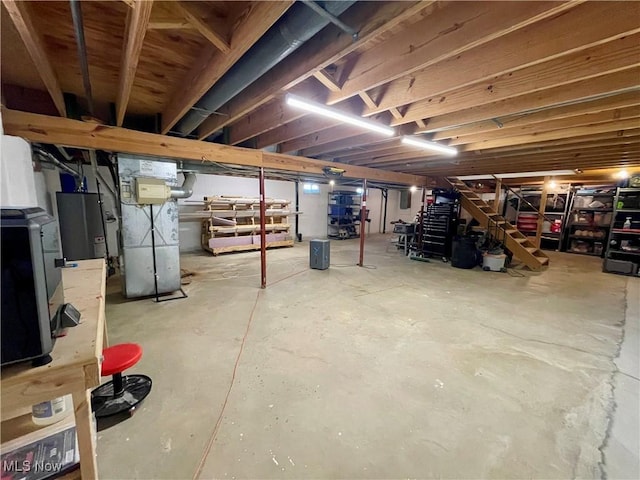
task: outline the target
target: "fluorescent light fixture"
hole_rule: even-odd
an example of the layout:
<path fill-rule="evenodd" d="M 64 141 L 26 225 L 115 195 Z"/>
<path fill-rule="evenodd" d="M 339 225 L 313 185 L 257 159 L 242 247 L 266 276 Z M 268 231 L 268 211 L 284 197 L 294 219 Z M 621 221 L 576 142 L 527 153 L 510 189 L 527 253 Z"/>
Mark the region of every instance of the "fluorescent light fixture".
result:
<path fill-rule="evenodd" d="M 456 177 L 460 180 L 481 180 L 497 178 L 504 179 L 508 179 L 532 177 L 557 176 L 568 175 L 574 175 L 577 173 L 573 170 L 554 170 L 552 171 L 546 171 L 524 172 L 489 175 L 484 174 L 480 175 L 472 175 Z"/>
<path fill-rule="evenodd" d="M 420 148 L 426 149 L 449 155 L 457 155 L 457 149 L 455 148 L 439 144 L 440 143 L 425 140 L 413 137 L 403 136 L 401 141 L 403 145 L 404 144 L 414 146 Z"/>
<path fill-rule="evenodd" d="M 303 109 L 312 113 L 335 119 L 365 129 L 388 136 L 396 135 L 393 128 L 353 115 L 341 112 L 338 110 L 331 108 L 319 103 L 303 99 L 297 96 L 291 94 L 287 94 L 286 99 L 286 103 L 291 106 Z"/>

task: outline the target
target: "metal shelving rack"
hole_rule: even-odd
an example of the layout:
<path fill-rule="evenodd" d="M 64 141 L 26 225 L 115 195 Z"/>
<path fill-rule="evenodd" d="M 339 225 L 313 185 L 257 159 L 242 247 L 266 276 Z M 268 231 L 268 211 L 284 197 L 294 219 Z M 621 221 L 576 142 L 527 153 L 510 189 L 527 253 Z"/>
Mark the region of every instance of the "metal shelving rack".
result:
<path fill-rule="evenodd" d="M 564 198 L 564 205 L 560 208 L 554 208 L 550 209 L 545 206 L 543 215 L 547 218 L 557 219 L 560 226 L 560 230 L 556 232 L 552 231 L 550 224 L 548 232 L 543 229 L 541 236 L 541 248 L 545 248 L 549 249 L 550 244 L 554 246 L 553 250 L 560 250 L 562 245 L 563 228 L 567 214 L 570 194 L 568 192 L 549 193 L 548 198 L 555 196 Z M 537 232 L 537 224 L 539 215 L 539 211 L 531 209 L 526 203 L 514 196 L 518 201 L 515 220 L 518 230 L 524 234 L 531 237 L 535 237 Z M 542 189 L 538 186 L 531 188 L 524 187 L 519 191 L 520 195 L 533 205 L 539 204 L 542 197 Z M 529 214 L 532 221 L 528 222 L 523 221 L 526 214 Z M 532 229 L 523 228 L 522 225 L 531 225 Z M 539 197 L 536 202 L 535 197 Z M 545 219 L 544 222 L 549 221 Z"/>
<path fill-rule="evenodd" d="M 605 257 L 605 271 L 619 273 L 627 272 L 631 275 L 637 274 L 640 269 L 640 188 L 617 188 L 613 204 L 614 208 L 610 228 Z M 624 228 L 624 223 L 628 218 L 631 224 L 629 228 Z"/>
<path fill-rule="evenodd" d="M 569 253 L 596 256 L 603 256 L 607 239 L 609 234 L 615 191 L 615 187 L 610 186 L 582 188 L 573 188 L 570 205 L 564 230 L 565 234 L 564 245 L 565 251 Z M 605 206 L 602 207 L 592 207 L 583 205 L 586 197 L 592 197 L 592 202 L 597 200 Z"/>
<path fill-rule="evenodd" d="M 328 226 L 327 237 L 340 240 L 360 237 L 360 216 L 361 194 L 353 191 L 334 191 L 329 193 L 328 212 Z"/>

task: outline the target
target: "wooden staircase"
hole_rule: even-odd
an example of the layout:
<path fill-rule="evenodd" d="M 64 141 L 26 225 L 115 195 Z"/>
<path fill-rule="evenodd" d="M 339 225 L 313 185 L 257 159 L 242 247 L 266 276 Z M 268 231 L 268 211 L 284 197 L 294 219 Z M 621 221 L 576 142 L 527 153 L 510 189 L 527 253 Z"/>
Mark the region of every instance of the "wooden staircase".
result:
<path fill-rule="evenodd" d="M 455 178 L 447 178 L 446 181 L 461 194 L 461 206 L 468 212 L 493 236 L 504 244 L 507 249 L 511 251 L 513 255 L 533 271 L 538 271 L 549 264 L 549 257 L 543 252 L 525 235 L 518 230 L 502 216 L 494 212 L 493 208 L 484 201 L 463 182 Z"/>

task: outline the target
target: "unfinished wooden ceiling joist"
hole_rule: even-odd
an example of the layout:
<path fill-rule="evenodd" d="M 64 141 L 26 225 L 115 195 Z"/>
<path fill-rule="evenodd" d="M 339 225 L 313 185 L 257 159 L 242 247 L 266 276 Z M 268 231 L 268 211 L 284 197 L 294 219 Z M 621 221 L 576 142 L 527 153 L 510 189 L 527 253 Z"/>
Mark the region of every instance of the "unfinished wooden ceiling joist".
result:
<path fill-rule="evenodd" d="M 272 2 L 250 1 L 150 2 L 130 0 L 126 2 L 94 1 L 83 4 L 87 57 L 96 113 L 106 124 L 130 126 L 162 135 L 173 145 L 182 118 L 195 110 L 204 118 L 194 135 L 210 142 L 295 153 L 285 163 L 304 157 L 389 172 L 435 176 L 566 169 L 596 170 L 604 175 L 612 169 L 640 166 L 640 1 L 592 2 L 356 1 L 339 16 L 342 22 L 358 33 L 357 38 L 328 21 L 324 27 L 214 111 L 193 108 L 208 91 L 214 91 L 226 75 L 251 55 L 251 49 L 285 24 L 302 6 L 290 0 Z M 84 90 L 68 1 L 3 1 L 1 47 L 3 103 L 8 109 L 73 116 L 86 114 Z M 395 127 L 396 135 L 388 139 L 338 121 L 291 108 L 284 102 L 287 92 Z M 402 135 L 415 135 L 458 148 L 458 157 L 447 158 L 399 143 Z M 14 124 L 14 131 L 30 131 L 28 126 Z"/>

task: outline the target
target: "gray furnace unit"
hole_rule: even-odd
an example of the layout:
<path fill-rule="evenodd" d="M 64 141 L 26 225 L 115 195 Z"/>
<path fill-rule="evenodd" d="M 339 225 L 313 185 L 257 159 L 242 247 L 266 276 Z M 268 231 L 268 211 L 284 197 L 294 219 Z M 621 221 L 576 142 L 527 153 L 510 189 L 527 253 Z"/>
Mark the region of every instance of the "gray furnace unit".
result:
<path fill-rule="evenodd" d="M 130 298 L 170 293 L 180 290 L 181 286 L 179 255 L 179 243 L 178 206 L 175 198 L 159 199 L 163 194 L 162 189 L 177 185 L 177 169 L 175 163 L 157 161 L 137 156 L 119 154 L 118 158 L 121 204 L 121 265 L 124 269 L 123 288 L 126 297 Z M 143 190 L 139 187 L 144 183 L 145 192 L 158 196 L 158 203 L 153 199 L 138 198 Z M 155 243 L 155 258 L 157 277 L 157 293 L 155 289 L 154 254 L 153 243 Z M 152 222 L 155 232 L 152 240 Z"/>
<path fill-rule="evenodd" d="M 106 257 L 106 250 L 104 233 L 100 208 L 100 195 L 96 193 L 89 193 L 75 192 L 71 193 L 61 192 L 56 192 L 56 197 L 63 254 L 68 260 L 80 260 L 102 258 Z"/>
<path fill-rule="evenodd" d="M 329 268 L 330 264 L 330 240 L 325 240 L 315 239 L 310 241 L 310 268 L 324 270 Z"/>

